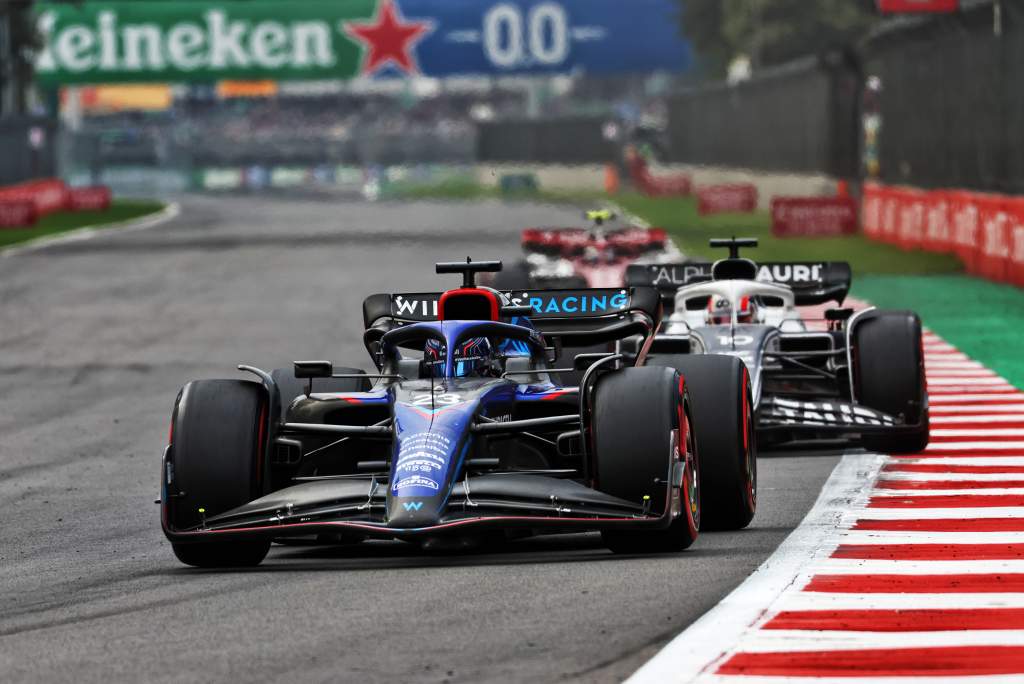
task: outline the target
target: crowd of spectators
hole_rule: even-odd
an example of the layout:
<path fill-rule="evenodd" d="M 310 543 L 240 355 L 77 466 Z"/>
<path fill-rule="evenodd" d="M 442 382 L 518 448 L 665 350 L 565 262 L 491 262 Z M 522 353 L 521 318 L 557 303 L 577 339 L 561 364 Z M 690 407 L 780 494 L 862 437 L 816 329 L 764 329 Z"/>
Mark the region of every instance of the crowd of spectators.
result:
<path fill-rule="evenodd" d="M 421 162 L 465 162 L 473 159 L 476 113 L 513 110 L 516 104 L 501 96 L 490 101 L 466 97 L 439 97 L 415 100 L 398 96 L 377 97 L 332 95 L 308 97 L 268 97 L 227 99 L 183 99 L 163 112 L 125 112 L 86 116 L 81 133 L 89 153 L 100 155 L 105 163 L 165 163 L 183 160 L 199 165 L 263 163 L 268 164 L 300 164 L 349 163 L 357 165 Z"/>

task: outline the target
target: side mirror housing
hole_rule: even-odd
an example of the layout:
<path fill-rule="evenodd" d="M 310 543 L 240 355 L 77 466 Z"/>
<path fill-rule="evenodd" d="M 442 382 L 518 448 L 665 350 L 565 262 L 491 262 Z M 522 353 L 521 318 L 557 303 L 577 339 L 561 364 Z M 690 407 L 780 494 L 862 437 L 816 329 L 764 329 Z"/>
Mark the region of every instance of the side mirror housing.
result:
<path fill-rule="evenodd" d="M 534 313 L 532 306 L 512 306 L 510 305 L 501 307 L 500 312 L 501 317 L 505 318 L 522 317 L 528 317 Z"/>
<path fill-rule="evenodd" d="M 585 353 L 576 355 L 573 362 L 574 371 L 585 371 L 596 362 L 607 357 L 615 355 L 609 352 L 610 353 Z"/>
<path fill-rule="evenodd" d="M 332 376 L 333 372 L 333 363 L 329 361 L 296 361 L 294 364 L 294 376 L 299 379 L 328 378 Z"/>

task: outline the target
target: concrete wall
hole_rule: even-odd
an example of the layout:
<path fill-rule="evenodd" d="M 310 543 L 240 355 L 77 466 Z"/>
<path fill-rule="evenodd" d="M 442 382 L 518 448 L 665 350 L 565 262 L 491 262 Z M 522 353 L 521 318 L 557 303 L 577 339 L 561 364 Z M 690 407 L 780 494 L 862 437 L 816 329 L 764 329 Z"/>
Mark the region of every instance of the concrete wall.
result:
<path fill-rule="evenodd" d="M 657 176 L 683 172 L 691 174 L 696 186 L 736 183 L 753 183 L 759 190 L 759 208 L 767 209 L 773 196 L 834 196 L 836 189 L 836 181 L 828 176 L 761 172 L 749 170 L 685 165 L 656 165 L 651 167 L 651 173 Z M 476 167 L 477 181 L 484 186 L 492 187 L 497 186 L 502 176 L 507 174 L 526 173 L 535 174 L 541 187 L 548 190 L 580 191 L 604 191 L 605 167 L 601 165 L 582 165 L 578 166 L 521 164 L 481 164 Z"/>
<path fill-rule="evenodd" d="M 696 187 L 710 185 L 736 183 L 753 183 L 758 190 L 758 205 L 760 209 L 768 209 L 772 198 L 776 196 L 831 196 L 836 194 L 836 180 L 825 175 L 809 174 L 774 173 L 742 169 L 685 165 L 651 166 L 652 175 L 675 172 L 686 172 L 691 174 Z"/>
<path fill-rule="evenodd" d="M 604 191 L 605 169 L 604 165 L 547 165 L 525 164 L 479 164 L 476 170 L 477 182 L 487 187 L 494 187 L 499 184 L 501 176 L 511 174 L 531 173 L 535 175 L 542 189 L 572 191 Z"/>

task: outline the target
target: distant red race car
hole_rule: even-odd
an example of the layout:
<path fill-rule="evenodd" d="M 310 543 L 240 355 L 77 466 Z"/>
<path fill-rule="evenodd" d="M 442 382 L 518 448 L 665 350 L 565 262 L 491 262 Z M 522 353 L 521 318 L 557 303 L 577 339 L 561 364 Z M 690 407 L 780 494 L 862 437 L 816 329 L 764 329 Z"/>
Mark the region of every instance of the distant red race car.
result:
<path fill-rule="evenodd" d="M 613 212 L 606 210 L 586 211 L 586 218 L 594 224 L 589 228 L 554 227 L 525 229 L 522 234 L 522 245 L 526 259 L 500 273 L 494 282 L 495 287 L 506 290 L 550 288 L 606 288 L 623 286 L 626 268 L 632 264 L 646 264 L 678 261 L 684 258 L 663 229 L 632 226 L 609 227 L 605 224 L 617 218 Z"/>

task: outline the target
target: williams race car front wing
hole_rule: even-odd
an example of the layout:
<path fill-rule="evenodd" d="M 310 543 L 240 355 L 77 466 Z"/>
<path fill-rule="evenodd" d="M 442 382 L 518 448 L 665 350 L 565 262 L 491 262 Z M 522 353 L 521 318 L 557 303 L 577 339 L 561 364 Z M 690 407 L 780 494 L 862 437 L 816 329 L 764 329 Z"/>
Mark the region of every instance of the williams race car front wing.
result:
<path fill-rule="evenodd" d="M 334 479 L 303 483 L 273 493 L 227 512 L 207 518 L 202 526 L 186 530 L 171 529 L 165 522 L 164 533 L 173 542 L 207 541 L 214 537 L 226 540 L 256 537 L 300 537 L 335 532 L 349 532 L 369 537 L 409 539 L 454 534 L 469 534 L 476 530 L 497 529 L 522 529 L 556 531 L 584 531 L 622 528 L 643 529 L 663 529 L 671 523 L 674 513 L 671 507 L 664 513 L 648 511 L 642 502 L 633 503 L 604 494 L 571 480 L 541 475 L 507 473 L 469 477 L 456 485 L 438 523 L 427 527 L 401 527 L 388 524 L 387 482 L 370 477 Z M 392 501 L 394 506 L 417 505 L 410 501 Z"/>

